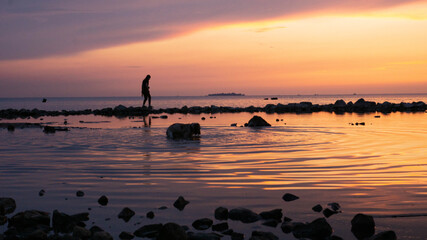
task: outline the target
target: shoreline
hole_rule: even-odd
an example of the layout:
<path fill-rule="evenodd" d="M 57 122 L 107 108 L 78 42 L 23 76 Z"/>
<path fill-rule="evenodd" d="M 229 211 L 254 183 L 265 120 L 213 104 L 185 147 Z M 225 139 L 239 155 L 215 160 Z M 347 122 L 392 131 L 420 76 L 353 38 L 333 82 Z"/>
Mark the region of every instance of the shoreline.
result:
<path fill-rule="evenodd" d="M 212 114 L 219 113 L 233 113 L 246 112 L 253 113 L 257 112 L 274 113 L 305 113 L 324 112 L 347 113 L 374 113 L 378 112 L 382 113 L 401 112 L 423 112 L 427 110 L 427 104 L 421 101 L 409 103 L 405 102 L 397 103 L 383 102 L 385 103 L 378 103 L 371 101 L 366 101 L 362 98 L 353 103 L 351 101 L 347 103 L 343 100 L 338 100 L 333 104 L 326 104 L 322 105 L 309 102 L 291 103 L 285 105 L 280 103 L 276 104 L 268 104 L 263 107 L 256 107 L 252 106 L 246 107 L 237 107 L 217 106 L 213 105 L 204 107 L 198 106 L 189 107 L 185 106 L 181 108 L 166 108 L 152 109 L 140 107 L 127 107 L 120 105 L 112 108 L 77 110 L 68 110 L 54 111 L 34 109 L 4 109 L 0 110 L 0 118 L 10 119 L 31 117 L 36 118 L 46 116 L 92 115 L 125 117 L 134 116 L 146 116 L 150 114 L 172 114 L 176 113 L 187 114 L 197 114 L 208 113 Z"/>

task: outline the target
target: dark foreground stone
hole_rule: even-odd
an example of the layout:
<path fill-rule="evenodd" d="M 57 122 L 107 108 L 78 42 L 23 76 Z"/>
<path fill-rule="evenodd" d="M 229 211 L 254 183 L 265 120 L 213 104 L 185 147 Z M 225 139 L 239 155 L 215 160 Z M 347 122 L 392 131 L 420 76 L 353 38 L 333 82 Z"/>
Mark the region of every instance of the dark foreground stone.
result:
<path fill-rule="evenodd" d="M 189 201 L 185 200 L 184 197 L 180 196 L 179 196 L 177 200 L 175 201 L 173 205 L 174 205 L 174 207 L 181 211 L 184 209 L 187 204 L 189 204 Z"/>
<path fill-rule="evenodd" d="M 6 215 L 14 212 L 16 208 L 16 203 L 14 199 L 12 198 L 0 198 L 0 215 Z"/>
<path fill-rule="evenodd" d="M 177 224 L 175 223 L 166 223 L 166 224 L 162 226 L 160 230 L 158 235 L 157 240 L 185 240 L 187 239 L 187 235 L 183 228 Z"/>
<path fill-rule="evenodd" d="M 253 116 L 249 121 L 247 124 L 248 127 L 260 127 L 271 126 L 271 124 L 270 124 L 261 117 L 259 116 Z"/>
<path fill-rule="evenodd" d="M 319 239 L 323 239 L 332 235 L 332 228 L 326 220 L 325 218 L 319 218 L 308 224 L 301 223 L 295 224 L 293 227 L 292 231 L 293 235 L 297 238 L 302 238 Z"/>
<path fill-rule="evenodd" d="M 368 215 L 362 214 L 356 214 L 351 221 L 351 226 L 352 224 L 351 230 L 355 237 L 359 239 L 367 238 L 373 236 L 375 232 L 375 223 L 373 217 Z"/>
<path fill-rule="evenodd" d="M 229 212 L 229 218 L 232 220 L 236 220 L 240 221 L 244 223 L 252 223 L 257 221 L 261 219 L 261 217 L 257 214 L 250 210 L 245 208 L 234 208 L 236 209 L 231 209 Z"/>

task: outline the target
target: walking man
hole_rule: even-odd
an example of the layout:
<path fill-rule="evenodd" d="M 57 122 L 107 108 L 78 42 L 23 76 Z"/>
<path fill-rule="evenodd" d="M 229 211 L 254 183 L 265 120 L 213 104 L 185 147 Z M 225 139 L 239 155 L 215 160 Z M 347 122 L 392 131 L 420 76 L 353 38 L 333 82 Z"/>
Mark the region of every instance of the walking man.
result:
<path fill-rule="evenodd" d="M 149 81 L 151 77 L 150 75 L 147 75 L 143 81 L 142 80 L 141 96 L 145 97 L 144 98 L 143 103 L 143 109 L 145 106 L 145 104 L 148 98 L 148 107 L 151 108 L 151 97 L 149 89 Z"/>

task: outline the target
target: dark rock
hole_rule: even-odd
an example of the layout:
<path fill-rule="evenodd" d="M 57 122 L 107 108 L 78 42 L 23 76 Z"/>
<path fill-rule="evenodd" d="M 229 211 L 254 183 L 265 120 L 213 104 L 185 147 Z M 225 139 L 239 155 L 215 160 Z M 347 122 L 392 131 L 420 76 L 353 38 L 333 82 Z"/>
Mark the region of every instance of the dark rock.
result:
<path fill-rule="evenodd" d="M 384 231 L 386 232 L 381 232 L 377 234 L 370 238 L 368 239 L 371 240 L 396 240 L 397 238 L 397 237 L 394 231 Z"/>
<path fill-rule="evenodd" d="M 328 218 L 333 215 L 339 213 L 336 211 L 334 211 L 328 208 L 327 208 L 323 210 L 323 215 L 327 218 Z"/>
<path fill-rule="evenodd" d="M 244 240 L 244 234 L 235 232 L 234 231 L 231 235 L 231 239 L 234 240 Z"/>
<path fill-rule="evenodd" d="M 281 226 L 282 231 L 285 233 L 290 233 L 292 232 L 294 228 L 294 224 L 290 222 L 283 222 Z"/>
<path fill-rule="evenodd" d="M 128 207 L 124 207 L 126 208 L 123 208 L 121 212 L 118 214 L 118 218 L 122 219 L 126 222 L 128 222 L 135 214 L 135 212 L 129 208 Z"/>
<path fill-rule="evenodd" d="M 282 197 L 283 200 L 287 202 L 292 201 L 299 199 L 299 197 L 295 195 L 289 193 L 285 193 Z"/>
<path fill-rule="evenodd" d="M 203 219 L 199 219 L 193 222 L 192 225 L 195 229 L 200 230 L 206 230 L 210 228 L 212 226 L 213 222 L 211 219 L 205 218 L 201 218 Z"/>
<path fill-rule="evenodd" d="M 272 97 L 271 100 L 278 100 L 278 98 L 276 97 Z"/>
<path fill-rule="evenodd" d="M 29 235 L 23 234 L 27 236 L 24 237 L 24 239 L 39 240 L 46 240 L 48 239 L 46 231 L 45 231 L 41 229 L 37 229 L 35 230 L 28 234 Z"/>
<path fill-rule="evenodd" d="M 94 240 L 113 240 L 113 237 L 107 232 L 103 231 L 99 231 L 99 232 L 94 233 L 91 239 Z"/>
<path fill-rule="evenodd" d="M 92 234 L 90 230 L 86 229 L 83 227 L 78 226 L 74 226 L 73 231 L 73 237 L 79 239 L 86 239 L 90 238 Z"/>
<path fill-rule="evenodd" d="M 189 240 L 220 240 L 221 238 L 221 236 L 217 234 L 213 233 L 188 233 L 187 238 Z"/>
<path fill-rule="evenodd" d="M 134 234 L 135 236 L 143 238 L 154 238 L 158 236 L 160 229 L 164 226 L 161 224 L 150 224 L 152 225 L 147 225 L 143 226 L 135 231 Z"/>
<path fill-rule="evenodd" d="M 154 212 L 151 211 L 147 213 L 146 216 L 147 218 L 152 219 L 155 217 Z"/>
<path fill-rule="evenodd" d="M 285 216 L 283 219 L 283 222 L 290 222 L 293 220 L 290 218 Z"/>
<path fill-rule="evenodd" d="M 1 226 L 7 223 L 8 218 L 6 216 L 0 215 L 0 226 Z"/>
<path fill-rule="evenodd" d="M 217 207 L 219 208 L 215 209 L 215 214 L 214 212 L 215 219 L 220 220 L 227 220 L 228 218 L 228 209 L 223 207 Z"/>
<path fill-rule="evenodd" d="M 162 210 L 164 210 L 168 208 L 166 206 L 162 206 L 157 209 Z"/>
<path fill-rule="evenodd" d="M 184 197 L 180 196 L 179 196 L 177 200 L 175 201 L 173 205 L 174 205 L 174 207 L 181 211 L 184 209 L 187 204 L 189 204 L 189 201 L 185 200 Z"/>
<path fill-rule="evenodd" d="M 76 196 L 79 197 L 83 197 L 85 195 L 84 192 L 79 190 L 79 191 L 76 192 Z"/>
<path fill-rule="evenodd" d="M 173 223 L 166 223 L 166 224 L 162 226 L 160 230 L 158 235 L 157 240 L 185 240 L 188 238 L 187 237 L 186 233 L 182 227 L 177 224 Z"/>
<path fill-rule="evenodd" d="M 333 235 L 325 239 L 328 240 L 342 240 L 344 239 L 338 236 Z"/>
<path fill-rule="evenodd" d="M 362 214 L 358 213 L 360 214 L 355 215 L 351 221 L 352 226 L 351 230 L 355 237 L 359 239 L 367 238 L 373 236 L 375 232 L 375 223 L 373 217 L 368 215 Z"/>
<path fill-rule="evenodd" d="M 280 222 L 283 215 L 282 213 L 282 209 L 274 209 L 274 210 L 262 212 L 259 215 L 264 219 L 274 219 Z"/>
<path fill-rule="evenodd" d="M 201 120 L 205 120 L 207 118 L 203 117 L 202 116 Z"/>
<path fill-rule="evenodd" d="M 294 225 L 292 232 L 295 238 L 300 238 L 321 239 L 327 238 L 327 237 L 331 236 L 332 232 L 332 228 L 327 222 L 324 218 L 319 218 L 308 224 L 305 224 L 301 223 Z"/>
<path fill-rule="evenodd" d="M 169 117 L 166 115 L 161 115 L 160 118 L 163 119 L 167 119 Z"/>
<path fill-rule="evenodd" d="M 100 232 L 105 231 L 103 229 L 98 226 L 94 225 L 96 226 L 93 226 L 89 229 L 92 234 L 92 235 L 97 232 Z"/>
<path fill-rule="evenodd" d="M 55 133 L 56 131 L 56 129 L 54 127 L 50 126 L 45 126 L 43 130 L 43 132 L 48 133 Z"/>
<path fill-rule="evenodd" d="M 6 215 L 14 212 L 16 208 L 16 203 L 14 199 L 12 198 L 0 198 L 0 215 Z"/>
<path fill-rule="evenodd" d="M 35 210 L 26 210 L 28 211 L 20 212 L 18 213 L 11 218 L 9 220 L 8 228 L 13 227 L 14 227 L 19 230 L 22 230 L 28 228 L 39 228 L 39 226 L 43 226 L 43 225 L 48 228 L 49 228 L 50 224 L 50 218 L 49 213 Z"/>
<path fill-rule="evenodd" d="M 104 195 L 102 196 L 98 199 L 98 203 L 103 206 L 106 206 L 108 203 L 108 198 Z"/>
<path fill-rule="evenodd" d="M 261 217 L 257 214 L 250 210 L 245 208 L 236 208 L 230 210 L 228 216 L 231 220 L 236 220 L 240 221 L 244 223 L 250 223 L 258 221 Z"/>
<path fill-rule="evenodd" d="M 44 196 L 45 192 L 46 191 L 42 189 L 42 190 L 39 191 L 39 196 Z"/>
<path fill-rule="evenodd" d="M 7 128 L 7 130 L 13 132 L 15 130 L 15 126 L 13 125 L 8 125 Z"/>
<path fill-rule="evenodd" d="M 228 223 L 226 222 L 222 222 L 224 223 L 220 223 L 218 224 L 212 225 L 212 229 L 213 231 L 222 232 L 229 229 Z"/>
<path fill-rule="evenodd" d="M 272 233 L 270 232 L 254 231 L 253 230 L 250 240 L 278 240 L 279 238 Z"/>
<path fill-rule="evenodd" d="M 122 240 L 130 240 L 134 238 L 135 237 L 132 233 L 126 232 L 125 233 L 124 231 L 120 233 L 119 238 Z"/>
<path fill-rule="evenodd" d="M 329 203 L 326 205 L 330 206 L 333 211 L 339 211 L 341 207 L 338 203 L 334 202 L 333 203 Z"/>
<path fill-rule="evenodd" d="M 267 122 L 261 117 L 259 116 L 253 116 L 249 121 L 247 125 L 249 127 L 255 127 L 272 126 Z"/>
<path fill-rule="evenodd" d="M 44 98 L 42 99 L 42 103 L 44 103 L 48 101 L 46 100 L 48 99 Z"/>
<path fill-rule="evenodd" d="M 280 222 L 278 220 L 274 219 L 269 219 L 265 221 L 261 224 L 263 225 L 275 228 Z"/>
<path fill-rule="evenodd" d="M 57 210 L 54 210 L 52 218 L 52 224 L 53 230 L 57 233 L 68 233 L 72 232 L 75 226 L 76 226 L 80 219 L 80 217 L 74 217 L 69 215 L 65 213 L 62 213 Z"/>
<path fill-rule="evenodd" d="M 74 220 L 78 222 L 87 221 L 89 220 L 89 213 L 85 212 L 81 213 L 80 213 L 72 215 L 71 216 Z"/>
<path fill-rule="evenodd" d="M 323 209 L 321 205 L 319 204 L 316 205 L 311 209 L 316 212 L 321 212 Z"/>
<path fill-rule="evenodd" d="M 171 139 L 191 139 L 200 135 L 201 134 L 200 130 L 201 130 L 200 124 L 198 123 L 185 124 L 177 123 L 176 123 L 169 126 L 166 132 L 167 137 Z"/>
<path fill-rule="evenodd" d="M 344 100 L 340 99 L 341 100 L 337 100 L 334 105 L 336 107 L 346 107 L 346 102 Z"/>
<path fill-rule="evenodd" d="M 236 127 L 237 125 L 237 123 L 233 123 L 229 126 Z"/>

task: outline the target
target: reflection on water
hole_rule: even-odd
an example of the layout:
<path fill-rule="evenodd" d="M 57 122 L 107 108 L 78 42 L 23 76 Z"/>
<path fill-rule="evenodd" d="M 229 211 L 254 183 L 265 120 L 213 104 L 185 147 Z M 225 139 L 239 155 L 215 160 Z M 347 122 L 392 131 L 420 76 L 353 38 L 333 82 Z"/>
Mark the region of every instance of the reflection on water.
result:
<path fill-rule="evenodd" d="M 394 113 L 375 118 L 373 114 L 350 114 L 338 115 L 327 113 L 301 114 L 261 114 L 274 127 L 257 129 L 230 127 L 230 123 L 237 122 L 240 126 L 252 116 L 248 113 L 234 114 L 218 114 L 201 122 L 202 115 L 170 115 L 167 120 L 148 117 L 141 119 L 100 118 L 87 120 L 108 120 L 108 125 L 79 123 L 80 116 L 68 118 L 69 126 L 86 126 L 91 128 L 74 128 L 70 131 L 45 134 L 39 129 L 18 129 L 13 133 L 1 130 L 0 138 L 3 144 L 0 148 L 0 179 L 2 195 L 14 197 L 20 209 L 35 208 L 51 211 L 55 208 L 71 212 L 85 211 L 89 207 L 94 207 L 91 216 L 97 218 L 96 223 L 117 234 L 122 230 L 133 231 L 138 228 L 131 224 L 103 221 L 108 217 L 115 217 L 124 205 L 133 208 L 140 215 L 164 205 L 169 206 L 181 194 L 192 203 L 181 213 L 172 208 L 155 212 L 157 217 L 153 220 L 135 218 L 133 224 L 173 221 L 191 225 L 192 220 L 201 217 L 212 217 L 213 210 L 219 206 L 231 207 L 242 206 L 258 211 L 283 208 L 286 216 L 301 221 L 310 221 L 321 216 L 311 211 L 312 206 L 335 201 L 340 203 L 344 212 L 328 219 L 338 236 L 353 240 L 348 224 L 355 213 L 362 212 L 375 215 L 427 213 L 427 147 L 426 114 Z M 421 226 L 426 217 L 398 219 L 376 218 L 378 230 L 394 229 L 400 238 L 422 239 L 427 233 Z M 173 122 L 200 122 L 202 126 L 202 137 L 197 141 L 173 141 L 165 138 L 166 127 Z M 106 208 L 97 207 L 96 200 L 102 193 L 110 197 L 111 204 Z M 285 204 L 280 197 L 286 192 L 291 192 L 302 197 L 297 201 Z M 234 229 L 249 232 L 248 226 L 231 223 Z M 78 199 L 73 196 L 77 190 L 85 190 L 86 198 Z M 41 198 L 36 194 L 42 188 L 46 190 L 46 196 Z M 366 126 L 355 126 L 348 123 L 366 121 Z M 265 229 L 283 236 L 279 229 Z M 261 227 L 255 224 L 252 228 L 256 229 Z"/>

